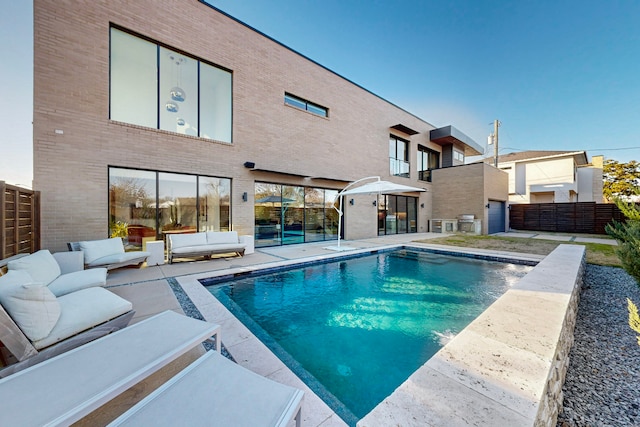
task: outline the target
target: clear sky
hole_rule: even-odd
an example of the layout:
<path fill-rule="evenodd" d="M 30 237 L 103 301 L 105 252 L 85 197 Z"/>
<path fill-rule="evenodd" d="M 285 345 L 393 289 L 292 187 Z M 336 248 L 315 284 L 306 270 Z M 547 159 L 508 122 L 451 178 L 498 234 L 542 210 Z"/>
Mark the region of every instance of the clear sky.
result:
<path fill-rule="evenodd" d="M 499 144 L 501 154 L 525 150 L 586 150 L 589 156 L 600 154 L 618 161 L 640 160 L 640 0 L 503 1 L 445 0 L 209 0 L 211 4 L 324 66 L 436 126 L 453 125 L 484 147 L 494 119 L 501 120 Z M 33 30 L 31 1 L 5 2 L 0 19 L 3 95 L 0 111 L 5 126 L 0 144 L 0 180 L 25 184 L 31 181 L 32 61 Z M 488 147 L 486 155 L 492 155 L 493 147 Z"/>

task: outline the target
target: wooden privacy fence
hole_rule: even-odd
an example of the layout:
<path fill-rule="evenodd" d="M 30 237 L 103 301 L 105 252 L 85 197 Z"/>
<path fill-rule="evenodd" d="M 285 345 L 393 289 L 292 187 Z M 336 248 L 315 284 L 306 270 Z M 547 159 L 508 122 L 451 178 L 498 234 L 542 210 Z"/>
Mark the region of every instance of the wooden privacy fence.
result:
<path fill-rule="evenodd" d="M 531 204 L 512 204 L 509 208 L 510 228 L 520 230 L 578 233 L 606 234 L 605 226 L 613 220 L 621 222 L 625 220 L 624 216 L 615 204 L 598 204 L 594 202 L 579 202 L 577 203 L 553 203 Z"/>
<path fill-rule="evenodd" d="M 27 189 L 7 184 L 0 180 L 0 260 L 22 253 L 32 253 L 40 249 L 40 192 Z"/>

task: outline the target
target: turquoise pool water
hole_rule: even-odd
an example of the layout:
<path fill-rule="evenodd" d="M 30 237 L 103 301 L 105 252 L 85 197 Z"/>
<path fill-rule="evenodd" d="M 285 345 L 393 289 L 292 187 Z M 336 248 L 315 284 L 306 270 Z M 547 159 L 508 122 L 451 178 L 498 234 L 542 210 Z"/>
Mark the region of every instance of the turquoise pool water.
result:
<path fill-rule="evenodd" d="M 351 424 L 368 413 L 444 345 L 448 339 L 464 328 L 533 267 L 522 265 L 400 250 L 246 278 L 207 287 L 222 302 L 320 395 L 346 421 Z"/>

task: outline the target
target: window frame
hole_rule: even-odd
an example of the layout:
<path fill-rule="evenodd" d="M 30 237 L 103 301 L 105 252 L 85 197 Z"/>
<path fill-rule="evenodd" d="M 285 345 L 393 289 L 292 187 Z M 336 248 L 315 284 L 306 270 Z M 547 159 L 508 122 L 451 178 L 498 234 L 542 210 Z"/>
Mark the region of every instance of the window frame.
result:
<path fill-rule="evenodd" d="M 152 129 L 213 141 L 223 142 L 233 144 L 233 107 L 234 75 L 233 71 L 223 66 L 219 65 L 186 52 L 121 26 L 111 23 L 109 27 L 109 70 L 108 117 L 111 121 Z M 128 35 L 150 43 L 154 45 L 156 50 L 156 63 L 155 63 L 157 79 L 156 92 L 157 98 L 155 103 L 156 115 L 156 122 L 154 127 L 134 123 L 124 120 L 113 119 L 112 102 L 113 91 L 112 80 L 112 30 L 116 30 Z M 161 109 L 165 104 L 160 92 L 161 67 L 160 58 L 160 53 L 163 48 L 192 60 L 196 61 L 197 73 L 198 77 L 196 83 L 198 90 L 198 99 L 196 112 L 198 123 L 197 122 L 198 135 L 183 134 L 172 130 L 163 129 L 161 126 Z M 224 72 L 229 73 L 229 88 L 230 92 L 229 107 L 229 140 L 217 139 L 202 135 L 202 109 L 200 99 L 203 94 L 200 93 L 201 87 L 201 68 L 202 64 L 215 68 Z"/>
<path fill-rule="evenodd" d="M 284 104 L 297 109 L 301 110 L 306 111 L 312 114 L 320 117 L 329 118 L 329 108 L 323 106 L 292 94 L 288 92 L 284 92 Z"/>

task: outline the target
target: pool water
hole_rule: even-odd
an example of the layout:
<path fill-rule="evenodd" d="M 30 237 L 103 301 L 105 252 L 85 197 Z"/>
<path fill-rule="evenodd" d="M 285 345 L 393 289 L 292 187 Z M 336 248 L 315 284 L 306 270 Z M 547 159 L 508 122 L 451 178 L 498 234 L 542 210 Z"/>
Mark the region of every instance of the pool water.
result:
<path fill-rule="evenodd" d="M 247 278 L 209 287 L 210 291 L 236 314 L 260 338 L 266 333 L 283 349 L 341 403 L 326 402 L 348 422 L 352 423 L 369 412 L 432 356 L 453 336 L 464 328 L 520 278 L 531 270 L 530 266 L 400 250 Z M 308 385 L 317 392 L 318 386 Z"/>

